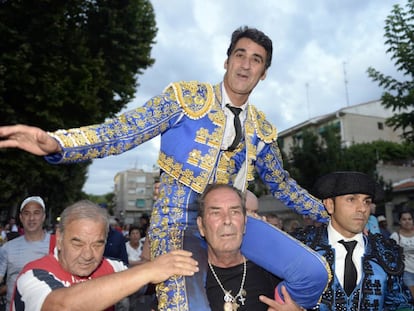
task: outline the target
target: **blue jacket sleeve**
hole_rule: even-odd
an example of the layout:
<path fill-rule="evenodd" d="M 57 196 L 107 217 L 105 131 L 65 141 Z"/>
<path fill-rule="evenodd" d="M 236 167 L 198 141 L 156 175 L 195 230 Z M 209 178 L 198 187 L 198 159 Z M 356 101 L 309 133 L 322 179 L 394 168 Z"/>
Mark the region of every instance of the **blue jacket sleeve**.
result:
<path fill-rule="evenodd" d="M 120 154 L 129 150 L 159 135 L 169 127 L 171 122 L 178 118 L 182 112 L 181 108 L 177 102 L 170 100 L 167 94 L 162 94 L 151 99 L 142 106 L 110 119 L 103 123 L 64 130 L 58 130 L 48 134 L 57 140 L 62 149 L 62 152 L 45 156 L 46 161 L 53 164 L 70 163 L 75 163 Z"/>
<path fill-rule="evenodd" d="M 241 249 L 243 254 L 250 260 L 277 276 L 283 279 L 276 289 L 281 297 L 282 296 L 280 288 L 283 284 L 292 298 L 297 304 L 305 308 L 312 308 L 317 305 L 331 277 L 329 266 L 323 257 L 286 233 L 263 221 L 252 217 L 248 217 L 246 230 Z"/>
<path fill-rule="evenodd" d="M 274 197 L 299 214 L 308 215 L 312 218 L 320 222 L 326 222 L 329 220 L 329 216 L 324 206 L 320 200 L 308 193 L 308 191 L 298 185 L 296 181 L 290 177 L 289 173 L 283 168 L 283 164 L 280 152 L 276 141 L 264 145 L 266 146 L 258 153 L 255 166 L 258 173 L 263 181 L 269 188 Z"/>
<path fill-rule="evenodd" d="M 395 276 L 390 277 L 391 287 L 389 291 L 385 295 L 385 299 L 384 304 L 387 308 L 387 310 L 404 311 L 410 311 L 414 310 L 414 304 L 413 306 L 414 301 L 410 291 L 405 285 L 401 275 Z"/>

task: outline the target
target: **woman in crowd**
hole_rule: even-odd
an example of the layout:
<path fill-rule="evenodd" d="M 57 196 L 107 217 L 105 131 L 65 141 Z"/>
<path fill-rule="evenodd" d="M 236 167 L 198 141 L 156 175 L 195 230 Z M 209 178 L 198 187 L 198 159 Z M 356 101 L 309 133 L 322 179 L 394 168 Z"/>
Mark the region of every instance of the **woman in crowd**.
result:
<path fill-rule="evenodd" d="M 404 262 L 405 266 L 404 273 L 404 282 L 409 288 L 414 297 L 414 226 L 412 213 L 406 210 L 399 213 L 399 223 L 400 227 L 398 231 L 392 233 L 390 237 L 396 241 L 403 249 L 404 253 Z"/>

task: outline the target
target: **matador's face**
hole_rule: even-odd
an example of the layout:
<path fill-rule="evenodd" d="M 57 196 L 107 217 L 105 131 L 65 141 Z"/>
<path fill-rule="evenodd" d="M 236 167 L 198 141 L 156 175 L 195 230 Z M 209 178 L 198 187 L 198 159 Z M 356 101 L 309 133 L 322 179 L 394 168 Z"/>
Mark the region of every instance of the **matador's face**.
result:
<path fill-rule="evenodd" d="M 246 96 L 246 100 L 249 95 L 260 80 L 264 80 L 266 76 L 266 72 L 265 65 L 267 52 L 262 46 L 247 38 L 241 38 L 237 43 L 232 53 L 226 61 L 224 65 L 226 72 L 224 79 L 224 84 L 227 92 L 233 104 L 237 105 L 237 101 L 233 99 L 236 97 Z"/>

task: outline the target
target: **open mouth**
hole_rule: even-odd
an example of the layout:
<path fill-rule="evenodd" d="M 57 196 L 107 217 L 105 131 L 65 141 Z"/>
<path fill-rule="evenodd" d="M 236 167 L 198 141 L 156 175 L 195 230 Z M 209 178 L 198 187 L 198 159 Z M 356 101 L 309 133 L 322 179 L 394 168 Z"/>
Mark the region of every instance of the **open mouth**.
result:
<path fill-rule="evenodd" d="M 221 237 L 224 238 L 228 238 L 233 237 L 236 235 L 233 233 L 230 233 L 226 234 L 222 234 Z"/>

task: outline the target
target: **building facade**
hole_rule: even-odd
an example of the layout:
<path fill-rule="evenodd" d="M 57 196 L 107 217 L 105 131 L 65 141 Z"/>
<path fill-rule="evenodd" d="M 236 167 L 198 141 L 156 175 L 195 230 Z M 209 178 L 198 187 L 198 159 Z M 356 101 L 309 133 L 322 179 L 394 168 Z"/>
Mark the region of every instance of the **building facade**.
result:
<path fill-rule="evenodd" d="M 380 140 L 398 143 L 402 143 L 401 135 L 403 131 L 394 129 L 386 125 L 386 120 L 394 115 L 393 109 L 387 109 L 382 105 L 380 100 L 378 100 L 347 107 L 346 107 L 332 113 L 312 118 L 288 129 L 280 132 L 278 140 L 281 150 L 287 155 L 289 155 L 293 146 L 301 146 L 303 133 L 307 131 L 320 135 L 329 127 L 333 127 L 338 129 L 342 146 L 348 147 L 354 144 L 367 143 Z M 377 214 L 382 214 L 386 216 L 389 227 L 393 229 L 398 225 L 397 216 L 399 211 L 404 208 L 411 208 L 414 212 L 414 197 L 412 183 L 414 176 L 414 162 L 408 160 L 407 163 L 384 163 L 380 160 L 376 165 L 376 170 L 378 175 L 383 179 L 385 183 L 392 185 L 392 200 L 386 203 L 377 210 Z"/>
<path fill-rule="evenodd" d="M 393 115 L 392 110 L 384 108 L 381 104 L 381 101 L 372 101 L 365 103 L 343 108 L 335 112 L 328 114 L 312 118 L 295 126 L 280 132 L 278 140 L 280 147 L 285 154 L 289 154 L 292 147 L 296 144 L 301 145 L 302 135 L 304 131 L 310 131 L 314 133 L 320 134 L 324 132 L 326 128 L 332 126 L 338 128 L 342 145 L 349 148 L 352 144 L 365 143 L 381 140 L 400 143 L 402 131 L 398 130 L 396 131 L 385 124 L 386 119 Z"/>
<path fill-rule="evenodd" d="M 159 171 L 147 172 L 141 169 L 131 169 L 120 172 L 115 175 L 114 180 L 115 207 L 114 214 L 123 224 L 129 224 L 138 223 L 140 217 L 144 215 L 150 215 L 154 201 L 154 184 L 159 176 Z"/>

